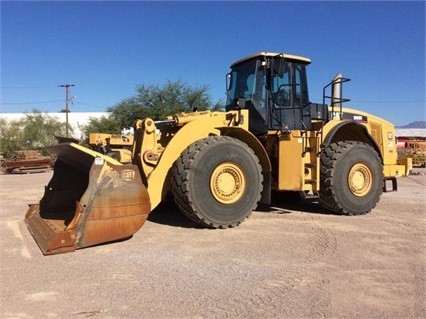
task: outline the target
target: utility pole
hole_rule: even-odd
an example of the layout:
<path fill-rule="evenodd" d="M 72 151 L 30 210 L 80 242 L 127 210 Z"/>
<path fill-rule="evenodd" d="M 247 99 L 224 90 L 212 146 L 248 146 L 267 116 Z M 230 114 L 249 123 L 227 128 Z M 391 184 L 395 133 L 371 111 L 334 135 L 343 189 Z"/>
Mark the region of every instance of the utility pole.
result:
<path fill-rule="evenodd" d="M 61 84 L 63 85 L 58 85 L 58 87 L 65 87 L 65 103 L 66 121 L 66 137 L 69 137 L 69 128 L 68 115 L 69 111 L 68 104 L 72 98 L 73 97 L 69 98 L 69 87 L 72 87 L 76 85 L 72 84 Z"/>

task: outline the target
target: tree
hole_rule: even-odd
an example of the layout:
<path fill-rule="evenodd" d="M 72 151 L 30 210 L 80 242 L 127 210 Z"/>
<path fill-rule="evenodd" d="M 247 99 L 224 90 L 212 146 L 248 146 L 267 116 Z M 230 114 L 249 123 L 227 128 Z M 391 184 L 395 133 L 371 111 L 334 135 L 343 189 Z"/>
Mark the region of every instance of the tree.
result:
<path fill-rule="evenodd" d="M 14 153 L 15 150 L 21 150 L 25 149 L 25 146 L 22 129 L 22 121 L 13 121 L 9 122 L 2 118 L 0 118 L 0 152 L 3 153 L 6 158 L 10 158 Z"/>
<path fill-rule="evenodd" d="M 220 100 L 216 102 L 210 109 L 213 111 L 225 111 L 225 105 L 223 101 L 221 100 Z"/>
<path fill-rule="evenodd" d="M 103 116 L 100 118 L 92 118 L 94 117 L 89 118 L 89 121 L 87 125 L 85 125 L 83 130 L 86 137 L 86 139 L 81 143 L 84 144 L 88 144 L 89 134 L 92 133 L 107 133 L 116 134 L 121 133 L 122 129 L 117 121 L 108 117 Z"/>
<path fill-rule="evenodd" d="M 61 122 L 55 118 L 52 117 L 37 110 L 33 110 L 33 112 L 25 114 L 25 117 L 23 121 L 24 128 L 23 133 L 23 137 L 28 149 L 35 149 L 50 145 L 55 144 L 56 141 L 55 136 L 65 136 L 66 130 L 66 124 Z M 72 126 L 68 128 L 72 133 Z"/>
<path fill-rule="evenodd" d="M 190 112 L 194 110 L 202 110 L 223 108 L 218 101 L 214 106 L 208 91 L 209 87 L 205 85 L 197 87 L 192 87 L 181 81 L 172 82 L 168 80 L 162 88 L 157 85 L 139 85 L 136 90 L 136 96 L 128 98 L 120 102 L 107 110 L 112 113 L 111 119 L 118 122 L 122 128 L 132 127 L 136 119 L 141 119 L 149 117 L 155 120 L 159 120 L 164 119 L 168 115 L 184 112 Z"/>
<path fill-rule="evenodd" d="M 64 136 L 66 131 L 66 125 L 55 118 L 35 109 L 31 113 L 27 113 L 20 120 L 8 122 L 4 119 L 0 119 L 0 150 L 4 153 L 6 157 L 10 157 L 16 150 L 24 150 L 39 149 L 56 143 L 55 136 Z"/>
<path fill-rule="evenodd" d="M 208 86 L 192 87 L 181 81 L 167 81 L 165 85 L 161 87 L 157 85 L 146 85 L 144 84 L 137 86 L 135 96 L 124 99 L 115 105 L 107 109 L 112 115 L 98 119 L 91 119 L 84 129 L 85 136 L 89 136 L 89 133 L 99 132 L 106 133 L 120 133 L 123 129 L 132 127 L 137 119 L 151 118 L 155 120 L 165 119 L 167 115 L 170 115 L 183 112 L 190 112 L 196 109 L 200 111 L 210 109 L 216 111 L 225 109 L 222 101 L 217 101 L 214 105 L 208 91 Z"/>

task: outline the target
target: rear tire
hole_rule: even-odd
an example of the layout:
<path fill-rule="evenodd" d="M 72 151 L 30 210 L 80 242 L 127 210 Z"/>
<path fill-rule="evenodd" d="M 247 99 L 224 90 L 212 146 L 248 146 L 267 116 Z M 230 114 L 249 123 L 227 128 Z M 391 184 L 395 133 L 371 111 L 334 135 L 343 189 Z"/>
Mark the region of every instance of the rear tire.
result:
<path fill-rule="evenodd" d="M 174 165 L 172 176 L 172 192 L 176 203 L 183 214 L 201 225 L 213 228 L 224 228 L 237 226 L 247 218 L 256 207 L 261 197 L 263 177 L 258 159 L 248 145 L 234 138 L 223 136 L 214 136 L 205 138 L 190 145 L 181 155 Z"/>
<path fill-rule="evenodd" d="M 356 215 L 365 214 L 371 211 L 379 201 L 383 191 L 384 179 L 382 164 L 377 152 L 370 145 L 360 142 L 346 141 L 332 144 L 323 150 L 321 157 L 321 176 L 319 198 L 320 204 L 326 208 L 336 213 L 346 215 Z"/>

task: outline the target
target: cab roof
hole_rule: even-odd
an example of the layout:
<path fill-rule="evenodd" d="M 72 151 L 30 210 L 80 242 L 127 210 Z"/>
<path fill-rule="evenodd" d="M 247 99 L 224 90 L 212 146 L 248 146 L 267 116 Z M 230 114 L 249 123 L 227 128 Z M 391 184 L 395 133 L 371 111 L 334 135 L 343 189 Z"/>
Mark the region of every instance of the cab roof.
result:
<path fill-rule="evenodd" d="M 258 52 L 241 59 L 233 63 L 231 66 L 232 67 L 240 63 L 254 58 L 263 57 L 274 57 L 278 55 L 280 55 L 285 59 L 302 62 L 303 63 L 308 64 L 312 62 L 309 58 L 296 55 L 282 53 L 270 52 L 265 52 L 261 51 L 263 52 Z"/>

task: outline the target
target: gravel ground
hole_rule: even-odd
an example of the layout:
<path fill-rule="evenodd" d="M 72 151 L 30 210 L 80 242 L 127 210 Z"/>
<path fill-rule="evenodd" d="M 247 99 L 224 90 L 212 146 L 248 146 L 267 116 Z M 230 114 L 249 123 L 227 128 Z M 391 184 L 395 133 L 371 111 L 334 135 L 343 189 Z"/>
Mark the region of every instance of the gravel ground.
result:
<path fill-rule="evenodd" d="M 268 212 L 254 212 L 250 219 L 235 229 L 215 230 L 199 228 L 179 214 L 173 204 L 165 204 L 154 211 L 141 230 L 128 240 L 112 244 L 93 247 L 62 255 L 43 256 L 24 223 L 23 218 L 29 203 L 37 202 L 41 198 L 44 186 L 52 176 L 52 172 L 27 175 L 0 175 L 1 309 L 0 318 L 263 318 L 426 318 L 426 268 L 426 182 L 425 169 L 416 169 L 420 174 L 399 179 L 399 191 L 385 193 L 376 208 L 369 215 L 349 217 L 325 214 L 314 200 L 306 200 L 297 206 L 274 207 Z"/>

